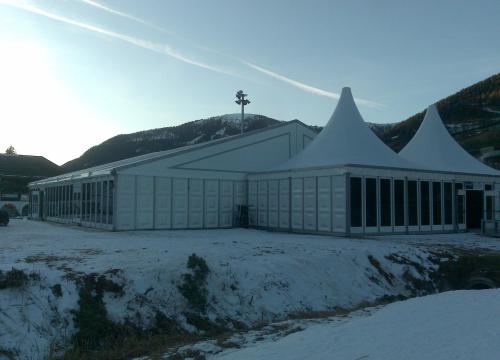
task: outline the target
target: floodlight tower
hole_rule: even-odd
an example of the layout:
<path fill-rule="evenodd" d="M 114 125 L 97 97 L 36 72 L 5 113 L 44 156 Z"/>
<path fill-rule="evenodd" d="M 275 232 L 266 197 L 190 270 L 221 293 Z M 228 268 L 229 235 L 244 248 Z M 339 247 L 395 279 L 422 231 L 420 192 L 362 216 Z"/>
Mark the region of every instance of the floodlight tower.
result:
<path fill-rule="evenodd" d="M 243 93 L 243 90 L 239 90 L 236 94 L 237 101 L 236 99 L 235 103 L 238 103 L 236 104 L 241 105 L 241 117 L 240 130 L 242 134 L 243 132 L 244 110 L 244 106 L 250 104 L 250 100 L 244 98 L 249 95 Z"/>

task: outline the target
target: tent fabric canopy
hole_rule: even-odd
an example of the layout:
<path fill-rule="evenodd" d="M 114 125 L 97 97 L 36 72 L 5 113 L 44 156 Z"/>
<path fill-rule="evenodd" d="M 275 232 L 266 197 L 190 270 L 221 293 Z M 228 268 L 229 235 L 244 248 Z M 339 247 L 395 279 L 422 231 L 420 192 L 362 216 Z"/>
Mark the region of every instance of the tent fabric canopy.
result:
<path fill-rule="evenodd" d="M 435 104 L 428 106 L 424 119 L 415 135 L 405 147 L 400 151 L 399 155 L 403 158 L 430 169 L 430 170 L 491 175 L 499 176 L 500 172 L 494 169 L 489 167 L 473 157 L 466 151 L 455 141 L 446 128 L 441 119 Z"/>
<path fill-rule="evenodd" d="M 375 135 L 362 118 L 352 96 L 350 88 L 344 87 L 334 112 L 326 126 L 304 150 L 291 159 L 269 171 L 282 171 L 317 167 L 351 165 L 374 166 L 402 168 L 415 168 L 415 165 L 401 158 Z"/>

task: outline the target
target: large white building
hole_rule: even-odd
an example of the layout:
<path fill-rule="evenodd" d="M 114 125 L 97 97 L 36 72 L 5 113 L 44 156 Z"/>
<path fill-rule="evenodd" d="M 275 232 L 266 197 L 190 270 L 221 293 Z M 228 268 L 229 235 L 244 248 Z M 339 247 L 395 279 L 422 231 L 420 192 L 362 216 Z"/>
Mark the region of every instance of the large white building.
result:
<path fill-rule="evenodd" d="M 495 208 L 500 208 L 500 172 L 488 167 L 472 157 L 455 142 L 444 126 L 434 105 L 430 106 L 416 135 L 398 155 L 392 151 L 371 131 L 360 115 L 349 88 L 344 88 L 335 111 L 325 128 L 317 135 L 302 123 L 295 121 L 253 132 L 193 146 L 145 155 L 31 183 L 31 213 L 34 218 L 113 230 L 156 229 L 189 229 L 233 227 L 247 224 L 252 227 L 293 232 L 351 234 L 450 232 L 495 225 L 500 219 L 496 217 Z"/>

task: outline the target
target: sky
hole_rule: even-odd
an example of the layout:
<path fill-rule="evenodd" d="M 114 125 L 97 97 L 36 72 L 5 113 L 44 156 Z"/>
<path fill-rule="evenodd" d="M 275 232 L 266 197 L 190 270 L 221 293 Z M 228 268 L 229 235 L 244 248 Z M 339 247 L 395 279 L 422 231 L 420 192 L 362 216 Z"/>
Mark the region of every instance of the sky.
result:
<path fill-rule="evenodd" d="M 240 112 L 233 99 L 237 90 L 243 89 L 252 101 L 245 111 L 282 120 L 298 119 L 310 125 L 325 125 L 333 111 L 342 87 L 350 86 L 365 121 L 383 123 L 400 121 L 424 109 L 430 104 L 476 82 L 500 72 L 500 0 L 467 1 L 463 0 L 422 1 L 256 0 L 247 2 L 223 0 L 65 0 L 0 0 L 0 153 L 12 144 L 19 154 L 42 155 L 60 165 L 114 135 L 168 126 L 217 115 Z"/>

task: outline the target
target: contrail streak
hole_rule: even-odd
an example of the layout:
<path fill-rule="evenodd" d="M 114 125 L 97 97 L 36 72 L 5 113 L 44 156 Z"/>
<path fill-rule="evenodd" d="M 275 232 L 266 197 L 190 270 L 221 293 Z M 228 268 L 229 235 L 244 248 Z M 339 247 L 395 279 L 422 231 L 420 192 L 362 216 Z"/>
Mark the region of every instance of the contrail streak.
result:
<path fill-rule="evenodd" d="M 309 85 L 303 83 L 262 67 L 246 61 L 245 60 L 241 60 L 242 63 L 251 68 L 262 73 L 281 81 L 289 84 L 293 86 L 306 92 L 338 100 L 340 98 L 340 94 L 321 89 L 313 86 Z M 383 107 L 383 105 L 372 101 L 361 99 L 355 98 L 356 102 L 361 105 L 377 108 Z"/>
<path fill-rule="evenodd" d="M 170 34 L 173 34 L 173 32 L 163 28 L 155 25 L 147 21 L 137 17 L 106 6 L 98 2 L 91 0 L 80 0 L 84 3 L 91 6 L 118 16 L 129 19 L 146 26 L 159 31 Z"/>
<path fill-rule="evenodd" d="M 47 11 L 43 9 L 30 4 L 20 2 L 11 0 L 0 0 L 0 4 L 8 5 L 61 22 L 68 24 L 97 33 L 113 38 L 117 39 L 130 44 L 171 57 L 186 63 L 218 73 L 229 75 L 234 75 L 228 71 L 209 64 L 198 61 L 187 57 L 166 44 L 157 43 L 129 36 L 111 31 L 89 24 L 75 20 L 56 14 Z"/>
<path fill-rule="evenodd" d="M 328 91 L 311 86 L 289 78 L 269 70 L 243 60 L 240 61 L 244 64 L 260 72 L 282 81 L 302 90 L 314 94 L 338 100 L 340 96 L 339 94 Z M 144 25 L 176 36 L 182 39 L 183 38 L 171 32 L 161 28 L 159 28 L 144 20 L 134 16 L 106 6 L 93 0 L 81 0 L 82 2 L 107 12 L 135 21 Z M 187 40 L 197 47 L 197 48 L 236 60 L 238 59 L 232 56 L 213 49 L 208 47 L 202 46 Z M 361 99 L 355 99 L 361 105 L 373 107 L 382 107 L 382 105 L 375 102 Z"/>

